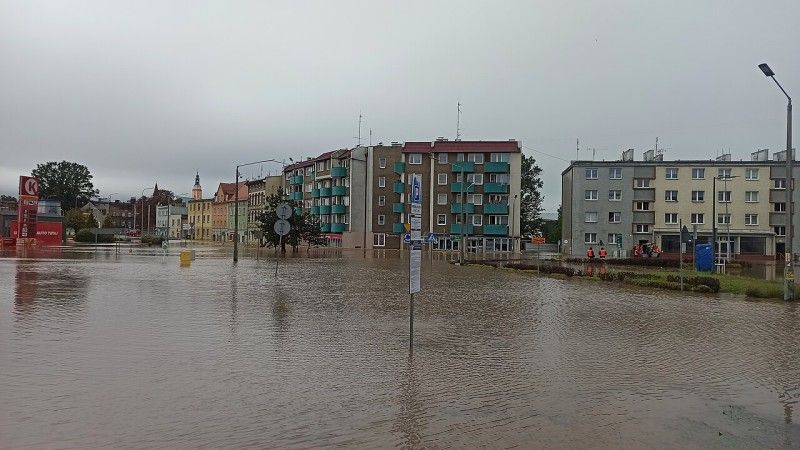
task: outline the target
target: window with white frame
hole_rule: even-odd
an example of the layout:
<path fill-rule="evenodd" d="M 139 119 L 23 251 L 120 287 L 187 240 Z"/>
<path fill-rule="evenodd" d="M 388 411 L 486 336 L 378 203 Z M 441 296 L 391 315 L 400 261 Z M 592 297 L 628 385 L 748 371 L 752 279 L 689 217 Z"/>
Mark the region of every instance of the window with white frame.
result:
<path fill-rule="evenodd" d="M 471 203 L 475 205 L 482 205 L 483 203 L 483 194 L 468 194 L 466 195 L 467 201 L 467 203 Z"/>
<path fill-rule="evenodd" d="M 445 193 L 438 193 L 437 196 L 437 204 L 440 205 L 446 205 L 448 202 L 448 195 Z"/>
<path fill-rule="evenodd" d="M 665 213 L 665 224 L 678 224 L 678 214 L 676 213 Z"/>
<path fill-rule="evenodd" d="M 609 233 L 608 236 L 608 244 L 610 245 L 621 244 L 622 242 L 622 234 L 618 233 Z"/>
<path fill-rule="evenodd" d="M 646 224 L 636 224 L 634 228 L 634 232 L 637 233 L 650 233 L 650 225 Z"/>
<path fill-rule="evenodd" d="M 620 190 L 609 190 L 609 196 L 608 200 L 611 201 L 621 201 L 622 199 L 622 191 Z"/>
<path fill-rule="evenodd" d="M 637 211 L 649 211 L 650 209 L 650 202 L 644 201 L 638 201 L 634 202 L 634 210 Z"/>
<path fill-rule="evenodd" d="M 584 242 L 587 244 L 596 244 L 597 242 L 597 233 L 584 233 Z"/>
<path fill-rule="evenodd" d="M 585 212 L 585 222 L 588 223 L 597 223 L 598 219 L 598 213 L 596 212 Z"/>
<path fill-rule="evenodd" d="M 745 171 L 745 179 L 748 180 L 758 180 L 759 178 L 759 169 L 757 168 L 746 168 Z"/>
<path fill-rule="evenodd" d="M 596 168 L 589 168 L 585 169 L 585 178 L 588 180 L 594 180 L 598 179 L 598 169 Z"/>
<path fill-rule="evenodd" d="M 437 160 L 439 164 L 447 164 L 448 162 L 448 154 L 446 153 L 438 153 L 437 156 Z"/>
<path fill-rule="evenodd" d="M 445 173 L 441 173 L 437 174 L 437 181 L 438 185 L 446 185 L 447 183 L 447 174 Z"/>
<path fill-rule="evenodd" d="M 783 178 L 779 178 L 774 180 L 774 188 L 777 189 L 786 189 L 786 179 Z"/>
<path fill-rule="evenodd" d="M 634 187 L 637 188 L 650 188 L 651 184 L 651 180 L 648 178 L 636 178 L 634 182 Z"/>
<path fill-rule="evenodd" d="M 616 180 L 622 179 L 622 168 L 618 167 L 611 167 L 609 170 L 609 179 Z"/>
<path fill-rule="evenodd" d="M 705 179 L 705 169 L 703 168 L 693 168 L 692 171 L 692 179 L 697 180 Z"/>
<path fill-rule="evenodd" d="M 692 192 L 692 197 L 691 201 L 694 202 L 704 202 L 704 191 L 696 190 Z"/>
<path fill-rule="evenodd" d="M 483 216 L 479 214 L 476 214 L 471 216 L 471 221 L 473 226 L 482 226 L 482 220 Z"/>
<path fill-rule="evenodd" d="M 690 217 L 691 219 L 691 224 L 704 224 L 704 214 L 702 213 L 692 213 Z"/>
<path fill-rule="evenodd" d="M 373 235 L 373 246 L 376 247 L 384 247 L 386 244 L 386 234 L 384 233 L 377 233 Z"/>
<path fill-rule="evenodd" d="M 386 158 L 379 158 L 379 168 L 384 169 L 385 169 L 387 165 L 387 161 Z"/>
<path fill-rule="evenodd" d="M 510 153 L 491 153 L 490 156 L 490 161 L 493 162 L 509 162 L 510 157 Z"/>
<path fill-rule="evenodd" d="M 678 168 L 671 167 L 673 168 L 666 168 L 665 175 L 665 179 L 671 180 L 675 180 L 678 179 Z"/>
<path fill-rule="evenodd" d="M 608 215 L 608 222 L 611 223 L 620 223 L 621 221 L 621 212 L 609 212 Z"/>
<path fill-rule="evenodd" d="M 774 232 L 776 235 L 777 236 L 785 236 L 786 234 L 786 227 L 784 226 L 775 226 L 774 228 Z"/>
<path fill-rule="evenodd" d="M 378 181 L 378 187 L 381 188 L 385 188 L 386 186 L 386 177 L 384 176 L 379 176 Z"/>
<path fill-rule="evenodd" d="M 678 191 L 676 190 L 666 190 L 665 193 L 665 201 L 670 202 L 677 202 L 678 200 Z"/>
<path fill-rule="evenodd" d="M 383 214 L 377 216 L 377 224 L 380 225 L 384 225 L 385 223 L 385 215 L 381 215 Z"/>
<path fill-rule="evenodd" d="M 410 153 L 408 156 L 408 161 L 410 165 L 418 165 L 422 164 L 422 154 L 420 153 Z"/>
<path fill-rule="evenodd" d="M 758 214 L 745 214 L 745 225 L 748 226 L 757 226 L 758 224 Z"/>
<path fill-rule="evenodd" d="M 467 174 L 466 176 L 466 180 L 468 184 L 482 185 L 483 183 L 483 174 L 481 173 L 473 173 L 471 174 Z"/>
<path fill-rule="evenodd" d="M 730 168 L 719 168 L 718 171 L 718 178 L 722 179 L 727 178 L 731 178 L 731 174 L 732 172 Z"/>
<path fill-rule="evenodd" d="M 378 198 L 378 205 L 381 206 L 385 206 L 386 202 L 386 196 L 384 195 L 380 195 Z"/>
<path fill-rule="evenodd" d="M 727 213 L 722 213 L 717 215 L 717 224 L 720 225 L 730 225 L 731 223 L 731 214 Z"/>
<path fill-rule="evenodd" d="M 718 202 L 723 203 L 730 203 L 731 201 L 732 196 L 731 195 L 731 191 L 718 191 Z"/>
<path fill-rule="evenodd" d="M 467 155 L 467 161 L 473 162 L 476 164 L 483 164 L 484 162 L 484 154 L 482 153 L 470 153 L 468 154 Z"/>
<path fill-rule="evenodd" d="M 508 225 L 508 216 L 506 215 L 489 215 L 488 218 L 488 223 L 491 225 Z"/>
<path fill-rule="evenodd" d="M 446 214 L 437 214 L 437 225 L 446 225 L 447 223 L 447 221 Z"/>
<path fill-rule="evenodd" d="M 777 212 L 785 212 L 786 210 L 786 203 L 784 202 L 778 202 L 774 203 L 774 211 Z"/>
<path fill-rule="evenodd" d="M 759 201 L 759 191 L 746 191 L 745 194 L 745 202 L 753 203 Z"/>
<path fill-rule="evenodd" d="M 585 200 L 589 200 L 591 201 L 598 200 L 598 191 L 596 190 L 585 190 Z"/>
<path fill-rule="evenodd" d="M 490 174 L 489 175 L 489 182 L 504 184 L 509 184 L 510 179 L 510 175 L 508 174 L 500 174 L 492 173 Z"/>

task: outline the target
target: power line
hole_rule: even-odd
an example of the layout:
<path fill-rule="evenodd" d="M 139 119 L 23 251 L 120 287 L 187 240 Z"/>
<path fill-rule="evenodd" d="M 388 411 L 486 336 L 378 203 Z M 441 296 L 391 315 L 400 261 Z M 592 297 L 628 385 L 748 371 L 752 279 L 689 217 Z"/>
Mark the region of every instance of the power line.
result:
<path fill-rule="evenodd" d="M 529 147 L 525 146 L 523 146 L 524 149 L 550 157 L 556 159 L 570 163 L 571 161 L 567 159 L 563 158 L 553 155 L 547 153 L 539 150 L 533 149 Z"/>

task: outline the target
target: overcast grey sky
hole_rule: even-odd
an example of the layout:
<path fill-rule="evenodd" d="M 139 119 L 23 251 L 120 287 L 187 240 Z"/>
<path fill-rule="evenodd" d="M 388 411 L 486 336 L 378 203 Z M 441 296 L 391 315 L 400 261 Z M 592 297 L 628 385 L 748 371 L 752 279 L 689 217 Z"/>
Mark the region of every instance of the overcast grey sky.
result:
<path fill-rule="evenodd" d="M 207 193 L 222 179 L 232 180 L 234 162 L 309 156 L 355 144 L 359 111 L 364 113 L 364 133 L 373 128 L 373 141 L 427 140 L 455 136 L 457 100 L 463 102 L 463 139 L 519 139 L 544 170 L 546 210 L 554 211 L 560 201 L 560 173 L 574 156 L 576 137 L 584 148 L 597 148 L 596 158 L 615 159 L 624 148 L 635 148 L 637 160 L 658 135 L 669 159 L 711 157 L 726 148 L 739 160 L 758 148 L 781 149 L 785 144 L 785 99 L 755 65 L 768 61 L 787 90 L 800 98 L 800 3 L 796 1 L 524 1 L 317 2 L 17 1 L 0 0 L 0 192 L 15 194 L 17 175 L 28 172 L 40 162 L 65 159 L 87 164 L 101 193 L 128 197 L 155 183 L 179 193 L 189 192 L 197 168 Z"/>

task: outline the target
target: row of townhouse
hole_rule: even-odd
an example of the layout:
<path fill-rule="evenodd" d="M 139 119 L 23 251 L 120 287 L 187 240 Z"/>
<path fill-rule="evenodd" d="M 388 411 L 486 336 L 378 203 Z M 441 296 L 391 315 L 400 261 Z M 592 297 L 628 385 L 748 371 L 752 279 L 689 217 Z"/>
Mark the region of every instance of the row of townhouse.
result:
<path fill-rule="evenodd" d="M 585 255 L 589 247 L 608 246 L 611 254 L 630 255 L 632 246 L 637 244 L 654 243 L 668 253 L 678 253 L 680 247 L 679 232 L 682 224 L 697 237 L 697 243 L 711 242 L 714 225 L 717 230 L 717 253 L 725 257 L 744 255 L 755 257 L 773 257 L 784 252 L 787 208 L 785 152 L 776 153 L 773 160 L 768 160 L 768 151 L 762 150 L 753 153 L 750 160 L 731 161 L 728 154 L 714 160 L 681 160 L 665 161 L 648 151 L 643 161 L 634 161 L 630 150 L 618 161 L 574 161 L 562 173 L 562 253 L 575 256 Z"/>

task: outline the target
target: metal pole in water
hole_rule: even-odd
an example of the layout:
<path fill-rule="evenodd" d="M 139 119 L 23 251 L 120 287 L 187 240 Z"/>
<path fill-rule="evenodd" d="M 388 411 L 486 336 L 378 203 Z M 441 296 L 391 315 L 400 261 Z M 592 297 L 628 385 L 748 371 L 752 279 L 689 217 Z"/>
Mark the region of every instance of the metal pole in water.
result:
<path fill-rule="evenodd" d="M 275 273 L 275 277 L 277 280 L 278 272 L 278 266 L 280 258 L 280 257 L 279 253 L 276 253 L 276 262 Z M 279 248 L 283 247 L 282 246 L 282 235 L 280 235 L 279 238 Z"/>
<path fill-rule="evenodd" d="M 413 355 L 413 348 L 414 326 L 414 295 L 413 292 L 410 296 L 410 320 L 409 349 L 409 353 Z"/>

